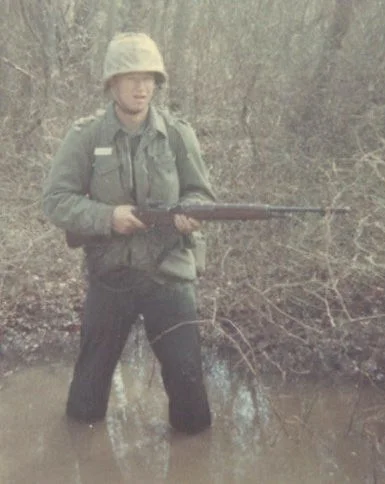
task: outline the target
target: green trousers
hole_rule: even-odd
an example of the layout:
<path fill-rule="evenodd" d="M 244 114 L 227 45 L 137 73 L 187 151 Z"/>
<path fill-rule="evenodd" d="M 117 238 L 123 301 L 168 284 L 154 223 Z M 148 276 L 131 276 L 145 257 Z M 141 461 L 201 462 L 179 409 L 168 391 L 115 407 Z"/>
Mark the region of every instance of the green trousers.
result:
<path fill-rule="evenodd" d="M 136 275 L 116 274 L 101 280 L 90 280 L 86 299 L 81 334 L 80 352 L 75 366 L 67 403 L 67 415 L 77 420 L 88 422 L 102 420 L 106 414 L 113 374 L 124 347 L 131 328 L 139 314 L 143 315 L 146 335 L 161 366 L 161 373 L 164 385 L 169 401 L 169 420 L 174 429 L 187 433 L 196 433 L 211 425 L 210 411 L 202 371 L 201 352 L 196 310 L 195 289 L 193 283 L 174 281 L 160 284 Z"/>

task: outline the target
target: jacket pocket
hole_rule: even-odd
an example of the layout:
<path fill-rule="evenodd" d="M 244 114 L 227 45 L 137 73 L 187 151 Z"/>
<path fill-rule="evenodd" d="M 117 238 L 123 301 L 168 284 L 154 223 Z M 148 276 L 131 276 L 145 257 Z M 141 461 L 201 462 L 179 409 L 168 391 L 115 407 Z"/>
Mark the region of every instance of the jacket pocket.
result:
<path fill-rule="evenodd" d="M 90 186 L 90 194 L 93 199 L 110 204 L 121 203 L 125 200 L 124 192 L 121 180 L 121 166 L 119 161 L 114 155 L 95 155 L 93 166 L 93 171 Z"/>
<path fill-rule="evenodd" d="M 173 249 L 165 258 L 161 263 L 158 268 L 161 274 L 168 276 L 176 277 L 185 280 L 194 280 L 196 277 L 196 269 L 194 257 L 190 249 Z"/>
<path fill-rule="evenodd" d="M 151 161 L 151 168 L 157 172 L 163 173 L 166 172 L 170 173 L 176 171 L 176 159 L 175 155 L 168 144 L 166 140 L 148 146 L 147 151 L 148 156 Z"/>
<path fill-rule="evenodd" d="M 150 185 L 150 196 L 152 200 L 172 203 L 176 202 L 179 198 L 180 183 L 176 163 L 176 159 L 175 155 L 171 150 L 165 142 L 155 146 L 148 146 L 148 166 Z"/>
<path fill-rule="evenodd" d="M 120 164 L 118 160 L 114 157 L 110 156 L 106 156 L 97 155 L 95 158 L 93 165 L 95 173 L 102 176 L 107 174 L 111 172 L 112 171 L 119 170 L 120 168 Z"/>

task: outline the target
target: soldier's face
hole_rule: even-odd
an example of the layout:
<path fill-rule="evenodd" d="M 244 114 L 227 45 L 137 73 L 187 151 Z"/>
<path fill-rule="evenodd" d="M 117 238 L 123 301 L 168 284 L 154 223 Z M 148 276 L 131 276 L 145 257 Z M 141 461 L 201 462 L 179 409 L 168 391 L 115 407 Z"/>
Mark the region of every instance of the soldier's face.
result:
<path fill-rule="evenodd" d="M 139 73 L 134 72 L 117 76 L 112 80 L 111 89 L 114 99 L 122 110 L 128 114 L 133 114 L 146 113 L 153 96 L 155 88 L 155 77 L 153 73 Z"/>

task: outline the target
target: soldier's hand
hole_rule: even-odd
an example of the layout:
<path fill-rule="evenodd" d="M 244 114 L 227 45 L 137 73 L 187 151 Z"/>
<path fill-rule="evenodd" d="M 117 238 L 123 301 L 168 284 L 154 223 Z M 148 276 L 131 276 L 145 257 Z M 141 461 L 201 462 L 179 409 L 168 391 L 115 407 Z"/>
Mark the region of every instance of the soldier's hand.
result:
<path fill-rule="evenodd" d="M 147 228 L 137 217 L 135 217 L 132 211 L 134 207 L 131 205 L 119 205 L 121 206 L 116 206 L 113 212 L 112 223 L 112 227 L 115 232 L 122 234 L 128 235 L 133 233 L 139 230 L 143 230 Z"/>
<path fill-rule="evenodd" d="M 174 216 L 174 224 L 178 231 L 184 234 L 188 234 L 192 232 L 200 229 L 201 225 L 201 223 L 197 220 L 193 218 L 185 216 L 185 215 L 178 214 Z"/>

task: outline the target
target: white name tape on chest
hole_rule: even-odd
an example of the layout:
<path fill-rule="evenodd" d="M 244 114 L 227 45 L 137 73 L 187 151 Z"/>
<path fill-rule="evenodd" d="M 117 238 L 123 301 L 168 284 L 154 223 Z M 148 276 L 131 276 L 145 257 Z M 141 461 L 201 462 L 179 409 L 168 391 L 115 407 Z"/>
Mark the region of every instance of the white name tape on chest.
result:
<path fill-rule="evenodd" d="M 113 148 L 111 147 L 95 147 L 94 151 L 94 155 L 99 156 L 108 156 L 112 154 L 113 150 Z"/>

